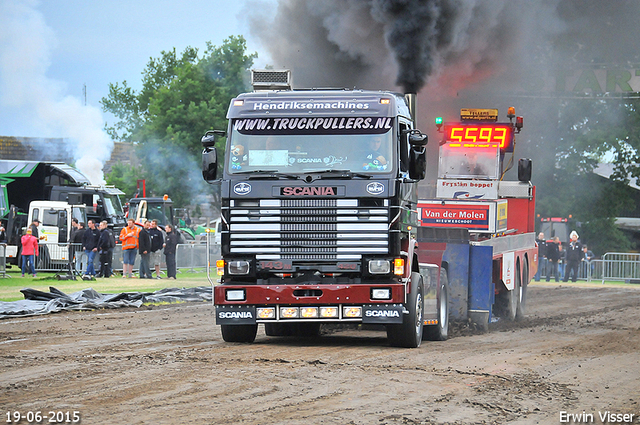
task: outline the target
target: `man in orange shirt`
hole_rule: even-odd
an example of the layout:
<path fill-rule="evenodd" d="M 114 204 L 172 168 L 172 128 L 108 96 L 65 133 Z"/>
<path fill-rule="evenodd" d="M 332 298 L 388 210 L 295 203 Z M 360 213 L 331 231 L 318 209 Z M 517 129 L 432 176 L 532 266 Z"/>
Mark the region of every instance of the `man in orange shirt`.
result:
<path fill-rule="evenodd" d="M 135 224 L 134 219 L 130 218 L 127 221 L 127 226 L 122 229 L 119 238 L 122 244 L 123 262 L 123 278 L 132 277 L 134 263 L 139 244 L 139 235 L 140 229 Z"/>

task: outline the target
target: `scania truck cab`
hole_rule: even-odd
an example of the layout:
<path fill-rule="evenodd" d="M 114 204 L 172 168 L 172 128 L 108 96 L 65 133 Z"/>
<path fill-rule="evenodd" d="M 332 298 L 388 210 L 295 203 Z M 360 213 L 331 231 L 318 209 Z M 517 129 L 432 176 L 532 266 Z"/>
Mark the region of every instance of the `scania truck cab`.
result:
<path fill-rule="evenodd" d="M 321 323 L 345 322 L 386 325 L 388 336 L 394 345 L 417 347 L 423 336 L 423 295 L 428 284 L 421 275 L 416 253 L 417 203 L 417 184 L 425 175 L 427 137 L 415 129 L 410 107 L 411 99 L 393 92 L 353 90 L 290 90 L 286 71 L 253 71 L 254 92 L 242 94 L 232 100 L 228 112 L 229 126 L 227 131 L 210 131 L 203 138 L 203 178 L 210 183 L 217 179 L 217 147 L 226 135 L 226 149 L 221 179 L 222 219 L 221 244 L 222 259 L 217 262 L 221 284 L 214 287 L 216 318 L 225 341 L 250 342 L 255 338 L 258 324 L 264 323 L 267 335 L 316 334 Z"/>

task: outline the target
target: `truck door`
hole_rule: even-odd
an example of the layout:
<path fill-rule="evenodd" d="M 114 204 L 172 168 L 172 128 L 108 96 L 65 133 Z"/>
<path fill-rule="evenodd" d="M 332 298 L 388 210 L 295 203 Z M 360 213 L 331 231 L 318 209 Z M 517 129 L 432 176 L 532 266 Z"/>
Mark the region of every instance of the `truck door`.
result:
<path fill-rule="evenodd" d="M 46 209 L 43 209 L 42 213 L 41 224 L 39 227 L 39 231 L 41 239 L 39 243 L 48 244 L 55 244 L 59 242 L 60 233 L 59 222 L 59 213 L 64 212 L 66 215 L 66 212 L 53 208 Z M 33 217 L 36 217 L 36 212 L 39 209 L 33 209 Z"/>
<path fill-rule="evenodd" d="M 41 224 L 39 229 L 41 240 L 39 241 L 41 254 L 39 260 L 40 268 L 48 268 L 55 267 L 56 264 L 66 264 L 68 257 L 68 248 L 66 245 L 69 233 L 69 214 L 66 209 L 58 207 L 51 207 L 49 208 L 41 208 L 40 215 Z M 35 208 L 32 215 L 35 216 Z"/>

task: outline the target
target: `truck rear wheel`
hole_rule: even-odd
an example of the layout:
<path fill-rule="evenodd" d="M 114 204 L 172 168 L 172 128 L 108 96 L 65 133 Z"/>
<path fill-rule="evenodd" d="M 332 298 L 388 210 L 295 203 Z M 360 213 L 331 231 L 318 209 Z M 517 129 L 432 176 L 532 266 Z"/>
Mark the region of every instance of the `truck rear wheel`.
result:
<path fill-rule="evenodd" d="M 448 279 L 447 270 L 441 267 L 440 274 L 440 292 L 438 300 L 438 324 L 436 325 L 425 326 L 423 332 L 423 340 L 438 341 L 445 341 L 448 337 L 449 314 Z"/>
<path fill-rule="evenodd" d="M 524 264 L 519 294 L 519 300 L 517 309 L 516 314 L 516 320 L 520 320 L 524 318 L 526 311 L 526 300 L 527 290 L 529 279 L 529 271 L 528 264 L 525 260 Z"/>
<path fill-rule="evenodd" d="M 516 267 L 514 290 L 508 290 L 504 286 L 504 291 L 500 292 L 497 297 L 496 301 L 498 308 L 497 312 L 500 317 L 509 321 L 515 321 L 520 298 L 520 288 L 521 284 L 520 267 L 518 264 Z"/>
<path fill-rule="evenodd" d="M 222 337 L 225 342 L 233 342 L 252 343 L 255 339 L 257 332 L 257 324 L 255 325 L 221 325 L 221 329 Z"/>
<path fill-rule="evenodd" d="M 408 297 L 405 307 L 409 314 L 403 314 L 403 323 L 400 325 L 387 325 L 387 336 L 392 346 L 396 346 L 408 348 L 416 348 L 420 346 L 422 340 L 423 330 L 423 287 L 422 278 L 419 273 L 412 272 L 411 279 L 411 292 Z"/>

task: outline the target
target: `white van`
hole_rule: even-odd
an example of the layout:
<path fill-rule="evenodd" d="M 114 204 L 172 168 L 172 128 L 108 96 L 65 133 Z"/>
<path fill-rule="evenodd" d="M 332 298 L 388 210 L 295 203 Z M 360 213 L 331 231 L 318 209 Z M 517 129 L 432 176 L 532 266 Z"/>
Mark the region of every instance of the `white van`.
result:
<path fill-rule="evenodd" d="M 211 222 L 212 226 L 210 227 L 213 229 L 214 233 L 214 243 L 218 245 L 221 245 L 222 219 L 220 218 L 217 219 Z"/>

